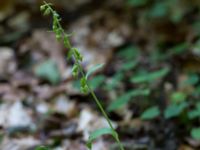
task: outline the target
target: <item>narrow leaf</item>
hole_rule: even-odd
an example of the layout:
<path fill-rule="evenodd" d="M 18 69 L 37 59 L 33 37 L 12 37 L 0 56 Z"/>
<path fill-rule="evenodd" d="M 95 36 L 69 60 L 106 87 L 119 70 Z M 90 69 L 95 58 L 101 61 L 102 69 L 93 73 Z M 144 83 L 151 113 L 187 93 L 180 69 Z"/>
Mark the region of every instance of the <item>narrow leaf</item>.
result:
<path fill-rule="evenodd" d="M 103 135 L 112 135 L 114 139 L 115 138 L 116 140 L 117 136 L 117 133 L 110 128 L 103 128 L 96 130 L 91 133 L 89 137 L 89 139 L 86 145 L 87 145 L 87 147 L 91 150 L 92 148 L 92 142 L 99 137 Z"/>
<path fill-rule="evenodd" d="M 123 65 L 120 67 L 120 71 L 128 71 L 134 68 L 135 66 L 136 68 L 136 64 L 137 65 L 139 61 L 137 59 L 136 61 L 132 61 L 121 64 Z"/>
<path fill-rule="evenodd" d="M 112 90 L 116 88 L 120 85 L 121 80 L 124 78 L 124 74 L 121 72 L 116 73 L 113 77 L 112 75 L 112 78 L 107 80 L 108 83 L 104 85 L 106 90 Z"/>
<path fill-rule="evenodd" d="M 43 62 L 36 67 L 34 71 L 35 75 L 43 79 L 45 79 L 51 83 L 54 84 L 60 83 L 59 82 L 61 78 L 60 72 L 57 65 L 54 61 L 50 59 L 51 60 L 47 60 Z"/>
<path fill-rule="evenodd" d="M 182 102 L 186 100 L 186 95 L 187 97 L 186 93 L 182 92 L 175 92 L 171 95 L 171 99 L 172 103 L 178 103 Z"/>
<path fill-rule="evenodd" d="M 164 117 L 167 119 L 179 116 L 187 106 L 187 103 L 185 102 L 183 102 L 179 104 L 172 104 L 168 106 L 164 112 Z"/>
<path fill-rule="evenodd" d="M 164 68 L 162 69 L 151 73 L 143 74 L 144 75 L 139 74 L 139 75 L 135 76 L 130 80 L 135 83 L 150 82 L 155 81 L 155 80 L 164 76 L 169 72 L 169 69 L 168 68 Z"/>
<path fill-rule="evenodd" d="M 88 79 L 88 77 L 96 71 L 103 67 L 105 65 L 103 64 L 98 64 L 96 65 L 89 69 L 89 70 L 86 75 L 86 79 Z"/>
<path fill-rule="evenodd" d="M 105 83 L 104 82 L 106 78 L 106 77 L 102 75 L 97 75 L 99 76 L 96 76 L 92 79 L 88 81 L 89 83 L 89 84 L 93 90 L 95 90 L 101 85 L 103 84 L 101 83 Z"/>
<path fill-rule="evenodd" d="M 35 149 L 36 150 L 50 150 L 48 148 L 43 146 L 40 146 Z"/>
<path fill-rule="evenodd" d="M 154 106 L 150 108 L 146 110 L 145 110 L 141 116 L 141 119 L 146 120 L 150 120 L 155 118 L 160 115 L 160 111 L 158 107 L 156 106 Z"/>
<path fill-rule="evenodd" d="M 147 4 L 148 0 L 127 0 L 128 4 L 131 6 L 140 7 L 138 6 L 143 6 Z"/>
<path fill-rule="evenodd" d="M 140 52 L 140 48 L 139 50 L 138 47 L 133 46 L 130 46 L 126 47 L 120 50 L 117 54 L 120 58 L 124 58 L 124 59 L 132 61 L 132 60 L 136 60 L 139 56 Z"/>
<path fill-rule="evenodd" d="M 188 112 L 188 115 L 189 119 L 194 119 L 200 117 L 200 103 L 197 103 L 196 105 L 196 109 L 193 110 Z"/>
<path fill-rule="evenodd" d="M 108 107 L 108 111 L 112 111 L 117 109 L 123 106 L 128 103 L 131 99 L 132 98 L 138 96 L 145 96 L 149 95 L 150 91 L 149 89 L 136 89 L 138 90 L 133 90 L 128 92 L 125 94 L 121 96 L 110 104 Z"/>
<path fill-rule="evenodd" d="M 194 128 L 190 131 L 192 132 L 190 133 L 193 139 L 194 138 L 196 140 L 200 140 L 200 128 Z"/>

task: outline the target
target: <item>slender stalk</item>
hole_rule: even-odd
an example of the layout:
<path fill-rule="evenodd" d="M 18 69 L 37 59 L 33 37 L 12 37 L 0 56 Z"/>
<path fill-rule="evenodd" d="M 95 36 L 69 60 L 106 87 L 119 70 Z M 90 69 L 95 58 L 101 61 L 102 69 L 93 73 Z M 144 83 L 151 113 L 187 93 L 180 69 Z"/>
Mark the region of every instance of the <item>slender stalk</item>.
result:
<path fill-rule="evenodd" d="M 108 116 L 104 110 L 103 107 L 100 102 L 96 96 L 94 92 L 90 87 L 91 86 L 88 86 L 91 94 L 99 108 L 101 112 L 107 121 L 111 129 L 116 133 L 117 133 L 113 127 L 111 122 Z M 124 150 L 124 148 L 121 142 L 120 141 L 119 136 L 118 138 L 118 133 L 116 138 L 117 139 L 115 139 L 119 146 L 121 150 Z"/>
<path fill-rule="evenodd" d="M 87 81 L 86 83 L 88 87 L 89 91 L 89 92 L 95 101 L 101 112 L 109 125 L 109 126 L 117 135 L 117 137 L 115 139 L 118 144 L 120 148 L 120 150 L 124 150 L 124 148 L 121 142 L 117 133 L 112 124 L 110 119 L 109 118 L 102 105 L 100 101 L 97 97 L 94 91 L 90 86 Z M 82 67 L 81 68 L 81 64 L 77 61 L 76 62 L 77 66 L 78 64 L 79 70 L 80 71 L 82 76 L 85 77 L 85 74 Z"/>
<path fill-rule="evenodd" d="M 83 78 L 86 79 L 86 83 L 85 83 L 89 93 L 90 93 L 93 99 L 94 99 L 102 114 L 106 120 L 108 124 L 112 131 L 116 133 L 117 135 L 115 138 L 115 139 L 119 146 L 120 150 L 124 150 L 124 148 L 121 142 L 117 133 L 112 124 L 100 101 L 97 97 L 94 91 L 90 86 L 86 78 L 86 76 L 83 70 L 83 68 L 80 62 L 81 61 L 80 57 L 78 60 L 76 56 L 77 54 L 77 53 L 71 45 L 67 38 L 63 40 L 67 40 L 63 42 L 66 44 L 64 44 L 67 49 L 72 51 L 72 56 L 74 57 L 75 63 L 77 67 L 78 70 Z M 61 18 L 60 20 L 58 13 L 52 9 L 51 4 L 44 2 L 44 5 L 41 6 L 41 10 L 44 11 L 45 9 L 44 15 L 46 12 L 46 15 L 51 14 L 53 15 L 53 23 L 54 21 L 53 27 L 53 31 L 55 26 L 55 31 L 57 39 L 66 38 L 66 34 L 60 23 Z"/>

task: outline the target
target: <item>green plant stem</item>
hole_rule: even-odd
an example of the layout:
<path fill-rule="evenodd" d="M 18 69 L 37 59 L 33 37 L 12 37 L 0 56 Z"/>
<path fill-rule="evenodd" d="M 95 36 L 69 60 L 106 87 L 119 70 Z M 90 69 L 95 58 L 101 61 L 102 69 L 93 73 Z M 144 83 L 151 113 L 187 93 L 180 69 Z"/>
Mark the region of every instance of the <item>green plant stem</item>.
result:
<path fill-rule="evenodd" d="M 120 150 L 124 150 L 124 148 L 121 142 L 117 133 L 112 124 L 110 119 L 109 118 L 102 105 L 100 102 L 100 101 L 97 97 L 94 91 L 90 86 L 87 80 L 86 79 L 86 84 L 88 88 L 89 92 L 95 101 L 101 112 L 105 118 L 109 126 L 117 135 L 115 138 L 115 139 L 119 146 Z M 77 63 L 77 65 L 82 77 L 86 78 L 86 76 L 80 63 L 79 60 L 78 60 L 74 57 L 75 63 L 76 65 Z M 68 49 L 71 50 L 72 50 L 73 56 L 76 56 L 75 55 L 75 51 L 74 51 L 72 46 L 71 45 L 69 41 L 67 45 L 64 46 Z M 65 32 L 62 27 L 60 23 L 60 20 L 57 19 L 56 22 L 59 28 L 61 29 L 62 35 L 65 35 Z M 45 3 L 48 7 L 51 13 L 53 14 L 55 12 L 45 1 Z"/>
<path fill-rule="evenodd" d="M 100 102 L 96 96 L 96 95 L 89 85 L 87 83 L 90 92 L 95 101 L 99 108 L 101 112 L 106 119 L 110 127 L 117 135 L 116 139 L 115 139 L 117 142 L 121 150 L 124 150 L 122 143 L 121 143 L 117 133 L 113 127 L 113 126 L 108 116 L 104 110 L 103 107 Z"/>
<path fill-rule="evenodd" d="M 97 97 L 94 91 L 90 86 L 88 83 L 88 80 L 86 83 L 88 87 L 89 91 L 89 92 L 95 101 L 101 112 L 109 125 L 109 126 L 117 135 L 117 137 L 115 139 L 118 144 L 120 148 L 120 150 L 124 150 L 124 148 L 119 138 L 117 133 L 112 124 L 110 119 L 109 118 L 102 105 L 100 102 L 100 101 Z M 77 61 L 76 60 L 76 64 L 77 64 L 82 76 L 85 77 L 85 74 L 82 68 L 80 63 Z"/>

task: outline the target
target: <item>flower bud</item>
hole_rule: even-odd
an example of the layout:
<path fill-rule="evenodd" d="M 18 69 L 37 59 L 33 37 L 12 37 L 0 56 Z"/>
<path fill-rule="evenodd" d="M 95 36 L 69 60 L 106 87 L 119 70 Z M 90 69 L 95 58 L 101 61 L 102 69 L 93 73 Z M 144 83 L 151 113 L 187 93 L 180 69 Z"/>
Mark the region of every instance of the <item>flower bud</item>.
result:
<path fill-rule="evenodd" d="M 40 7 L 40 11 L 44 11 L 46 9 L 46 5 L 41 5 Z"/>

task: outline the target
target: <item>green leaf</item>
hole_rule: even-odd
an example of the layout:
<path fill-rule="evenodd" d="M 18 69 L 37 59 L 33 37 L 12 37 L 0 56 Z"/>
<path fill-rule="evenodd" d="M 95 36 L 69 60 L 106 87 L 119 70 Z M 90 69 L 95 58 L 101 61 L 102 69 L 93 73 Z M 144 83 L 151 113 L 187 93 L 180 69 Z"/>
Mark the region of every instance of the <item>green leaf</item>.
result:
<path fill-rule="evenodd" d="M 195 90 L 192 92 L 192 95 L 196 97 L 200 96 L 200 86 L 198 86 L 200 85 L 196 86 Z"/>
<path fill-rule="evenodd" d="M 171 101 L 174 103 L 179 103 L 183 101 L 185 101 L 186 97 L 186 94 L 182 92 L 174 92 L 171 96 Z"/>
<path fill-rule="evenodd" d="M 172 16 L 171 14 L 170 18 L 173 23 L 178 23 L 182 20 L 184 16 L 186 11 L 182 9 L 179 7 L 175 6 L 175 9 L 172 10 Z"/>
<path fill-rule="evenodd" d="M 90 134 L 89 138 L 86 145 L 87 145 L 87 147 L 91 150 L 92 148 L 92 142 L 99 137 L 103 135 L 112 135 L 114 139 L 115 138 L 116 140 L 117 136 L 117 133 L 110 128 L 102 128 L 97 130 L 96 130 Z"/>
<path fill-rule="evenodd" d="M 200 117 L 200 111 L 198 110 L 195 110 L 188 112 L 188 115 L 189 119 L 194 119 Z"/>
<path fill-rule="evenodd" d="M 94 90 L 98 88 L 105 80 L 106 79 L 105 76 L 101 75 L 97 75 L 99 76 L 96 76 L 90 80 L 88 82 L 92 89 Z"/>
<path fill-rule="evenodd" d="M 120 83 L 124 76 L 122 72 L 120 72 L 116 73 L 110 80 L 106 80 L 108 81 L 107 84 L 104 85 L 105 89 L 108 90 L 112 90 L 117 87 Z"/>
<path fill-rule="evenodd" d="M 135 66 L 136 68 L 136 66 L 138 63 L 138 61 L 128 61 L 130 62 L 123 63 L 121 67 L 120 66 L 120 71 L 127 71 L 133 69 Z"/>
<path fill-rule="evenodd" d="M 193 139 L 194 138 L 196 140 L 200 140 L 200 128 L 192 128 L 191 133 L 190 133 Z"/>
<path fill-rule="evenodd" d="M 200 103 L 197 103 L 196 105 L 196 109 L 192 110 L 193 111 L 188 112 L 188 115 L 189 119 L 194 119 L 200 117 Z"/>
<path fill-rule="evenodd" d="M 185 102 L 183 102 L 179 104 L 172 104 L 168 106 L 164 112 L 164 117 L 167 119 L 174 117 L 175 117 L 179 116 L 182 112 L 187 106 L 187 103 Z"/>
<path fill-rule="evenodd" d="M 36 75 L 37 76 L 44 79 L 48 80 L 49 82 L 53 84 L 57 84 L 60 81 L 61 77 L 60 72 L 57 65 L 54 61 L 50 60 L 46 60 L 48 61 L 45 61 L 37 66 L 34 71 L 34 72 Z"/>
<path fill-rule="evenodd" d="M 108 111 L 112 111 L 117 109 L 123 106 L 128 103 L 131 99 L 132 98 L 138 96 L 145 96 L 149 95 L 150 91 L 149 89 L 136 89 L 138 90 L 133 90 L 126 93 L 121 96 L 111 103 L 108 107 Z"/>
<path fill-rule="evenodd" d="M 37 147 L 35 150 L 51 150 L 47 148 L 48 147 L 42 146 Z"/>
<path fill-rule="evenodd" d="M 198 83 L 199 79 L 199 76 L 196 74 L 192 74 L 190 75 L 189 76 L 187 80 L 185 80 L 182 84 L 181 82 L 181 86 L 194 85 L 197 83 Z"/>
<path fill-rule="evenodd" d="M 146 120 L 150 120 L 155 118 L 159 116 L 160 115 L 160 111 L 158 107 L 156 106 L 154 106 L 144 111 L 141 116 L 141 119 Z"/>
<path fill-rule="evenodd" d="M 199 56 L 200 54 L 200 39 L 194 43 L 193 46 L 193 52 L 195 56 Z M 199 23 L 199 25 L 200 25 L 200 24 Z"/>
<path fill-rule="evenodd" d="M 149 0 L 128 0 L 128 4 L 131 6 L 136 6 L 134 7 L 142 6 L 146 5 Z"/>
<path fill-rule="evenodd" d="M 120 50 L 117 54 L 118 56 L 126 59 L 127 60 L 132 60 L 130 61 L 137 59 L 139 57 L 140 51 L 137 47 L 133 46 L 128 46 Z"/>
<path fill-rule="evenodd" d="M 149 16 L 153 18 L 157 18 L 166 16 L 168 12 L 168 8 L 167 7 L 166 2 L 162 1 L 160 2 L 156 2 L 153 6 L 148 14 Z"/>
<path fill-rule="evenodd" d="M 184 43 L 178 44 L 175 46 L 171 48 L 170 49 L 169 53 L 167 54 L 169 57 L 175 55 L 181 54 L 187 50 L 188 50 L 189 44 L 185 42 Z"/>
<path fill-rule="evenodd" d="M 198 20 L 194 22 L 193 21 L 192 27 L 195 33 L 196 32 L 198 34 L 200 34 L 200 30 L 199 25 L 200 27 L 200 21 Z"/>
<path fill-rule="evenodd" d="M 88 80 L 88 83 L 92 89 L 92 90 L 96 90 L 98 87 L 99 89 L 99 87 L 105 80 L 105 76 L 101 75 L 97 75 L 99 76 L 96 76 L 90 80 Z M 79 80 L 77 80 L 73 82 L 73 85 L 76 89 L 80 89 L 81 86 Z"/>
<path fill-rule="evenodd" d="M 88 79 L 88 77 L 96 71 L 103 67 L 105 65 L 103 64 L 98 64 L 96 65 L 89 69 L 89 70 L 86 75 L 86 79 Z"/>
<path fill-rule="evenodd" d="M 150 82 L 152 82 L 159 78 L 161 78 L 166 75 L 169 71 L 169 68 L 165 68 L 161 69 L 157 71 L 151 73 L 141 74 L 135 76 L 131 78 L 131 81 L 135 83 Z"/>

